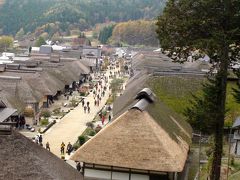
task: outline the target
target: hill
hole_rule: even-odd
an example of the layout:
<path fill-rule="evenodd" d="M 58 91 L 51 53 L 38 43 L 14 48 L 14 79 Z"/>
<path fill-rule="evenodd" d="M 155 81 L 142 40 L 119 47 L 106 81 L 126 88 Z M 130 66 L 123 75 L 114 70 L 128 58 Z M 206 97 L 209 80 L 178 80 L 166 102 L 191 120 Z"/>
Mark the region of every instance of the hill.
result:
<path fill-rule="evenodd" d="M 93 27 L 96 23 L 102 23 L 112 21 L 119 22 L 131 20 L 144 19 L 152 19 L 162 12 L 165 5 L 166 0 L 96 0 L 28 0 L 21 1 L 17 0 L 5 0 L 0 2 L 4 2 L 0 8 L 0 34 L 10 34 L 15 35 L 22 27 L 25 33 L 29 32 L 33 32 L 37 27 L 42 26 L 46 24 L 59 22 L 60 24 L 61 31 L 65 32 L 71 28 L 76 27 L 82 30 Z"/>

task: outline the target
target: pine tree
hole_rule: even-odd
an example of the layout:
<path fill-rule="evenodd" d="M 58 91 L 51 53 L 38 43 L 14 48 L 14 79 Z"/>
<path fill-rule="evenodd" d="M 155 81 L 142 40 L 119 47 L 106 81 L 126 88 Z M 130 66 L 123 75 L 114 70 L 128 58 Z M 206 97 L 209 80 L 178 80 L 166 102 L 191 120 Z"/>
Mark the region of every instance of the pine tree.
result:
<path fill-rule="evenodd" d="M 214 142 L 213 157 L 210 178 L 213 180 L 220 180 L 220 172 L 223 143 L 223 132 L 225 113 L 226 90 L 227 80 L 227 71 L 231 58 L 229 57 L 230 45 L 235 43 L 239 43 L 240 35 L 240 18 L 239 14 L 240 6 L 240 2 L 236 0 L 169 0 L 162 16 L 159 16 L 157 24 L 157 33 L 161 44 L 163 48 L 167 48 L 173 51 L 178 50 L 178 59 L 186 59 L 193 50 L 200 49 L 202 53 L 209 55 L 217 70 L 217 74 L 214 79 L 214 83 L 209 83 L 212 85 L 207 88 L 202 99 L 195 99 L 197 100 L 193 106 L 193 110 L 188 112 L 195 114 L 197 119 L 203 118 L 203 121 L 210 119 L 213 125 Z M 203 107 L 200 112 L 196 112 L 196 108 L 201 103 Z"/>

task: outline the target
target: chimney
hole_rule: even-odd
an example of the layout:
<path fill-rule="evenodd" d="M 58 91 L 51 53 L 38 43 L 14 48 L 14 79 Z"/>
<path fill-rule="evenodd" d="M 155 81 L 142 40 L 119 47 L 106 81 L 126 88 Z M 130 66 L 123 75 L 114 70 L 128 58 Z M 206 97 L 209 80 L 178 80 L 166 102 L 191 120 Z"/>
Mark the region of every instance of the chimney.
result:
<path fill-rule="evenodd" d="M 141 111 L 144 111 L 149 104 L 154 103 L 154 99 L 155 95 L 149 88 L 145 88 L 139 92 L 136 96 L 135 99 L 138 100 L 137 103 L 130 109 L 137 109 Z"/>

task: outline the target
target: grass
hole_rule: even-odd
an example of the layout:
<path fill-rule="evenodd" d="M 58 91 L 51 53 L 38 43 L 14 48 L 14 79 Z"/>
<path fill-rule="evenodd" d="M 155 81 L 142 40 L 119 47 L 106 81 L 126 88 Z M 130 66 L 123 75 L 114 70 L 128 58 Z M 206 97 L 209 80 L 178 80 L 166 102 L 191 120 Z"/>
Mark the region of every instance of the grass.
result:
<path fill-rule="evenodd" d="M 149 84 L 151 88 L 155 93 L 161 100 L 163 102 L 173 110 L 179 114 L 183 117 L 185 117 L 183 115 L 184 109 L 190 105 L 189 101 L 191 98 L 191 93 L 196 94 L 201 94 L 202 83 L 206 80 L 204 78 L 196 77 L 154 77 L 150 79 Z M 236 103 L 236 102 L 232 94 L 233 90 L 231 89 L 236 86 L 236 82 L 228 82 L 227 88 L 226 107 L 228 110 L 226 114 L 225 125 L 228 126 L 232 125 L 233 121 L 237 118 L 236 117 L 240 116 L 240 104 Z"/>

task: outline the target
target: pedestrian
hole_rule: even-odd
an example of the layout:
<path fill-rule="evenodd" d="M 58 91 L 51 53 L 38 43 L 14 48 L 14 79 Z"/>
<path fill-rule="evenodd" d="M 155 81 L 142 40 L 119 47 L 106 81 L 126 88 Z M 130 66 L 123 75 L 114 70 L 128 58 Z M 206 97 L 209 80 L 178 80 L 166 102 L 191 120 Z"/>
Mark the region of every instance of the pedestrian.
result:
<path fill-rule="evenodd" d="M 111 117 L 110 113 L 108 118 L 109 122 L 111 121 Z"/>
<path fill-rule="evenodd" d="M 72 146 L 70 142 L 69 142 L 67 146 L 67 151 L 66 151 L 68 154 L 69 156 L 72 151 Z"/>
<path fill-rule="evenodd" d="M 102 115 L 102 125 L 104 125 L 105 117 L 106 116 Z"/>
<path fill-rule="evenodd" d="M 85 101 L 84 103 L 84 98 L 82 101 L 82 107 L 84 107 Z"/>
<path fill-rule="evenodd" d="M 81 166 L 80 162 L 77 162 L 76 168 L 80 173 L 81 167 Z"/>
<path fill-rule="evenodd" d="M 88 106 L 84 106 L 84 113 L 86 113 L 87 107 Z"/>
<path fill-rule="evenodd" d="M 42 144 L 43 139 L 41 133 L 39 136 L 39 143 Z"/>
<path fill-rule="evenodd" d="M 90 107 L 88 105 L 88 109 L 87 107 L 88 110 L 88 113 L 90 113 Z"/>
<path fill-rule="evenodd" d="M 90 103 L 88 100 L 87 105 L 88 108 L 90 104 Z"/>
<path fill-rule="evenodd" d="M 97 103 L 96 99 L 94 99 L 94 100 L 94 104 L 96 107 Z"/>
<path fill-rule="evenodd" d="M 50 150 L 50 146 L 48 141 L 46 144 L 46 148 L 49 152 Z"/>
<path fill-rule="evenodd" d="M 65 145 L 63 141 L 61 144 L 61 154 L 64 154 Z"/>
<path fill-rule="evenodd" d="M 35 138 L 35 143 L 38 144 L 39 142 L 39 135 L 36 135 Z"/>

